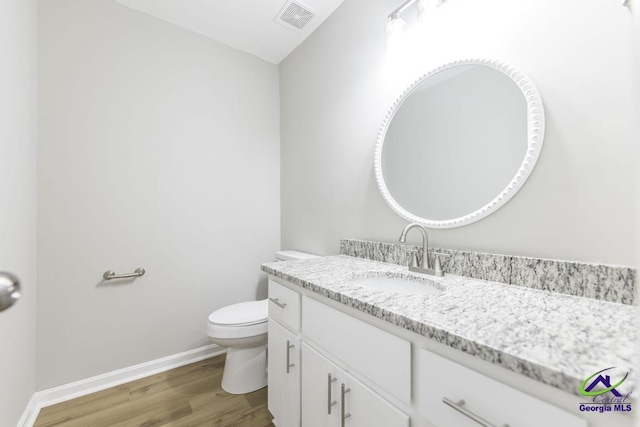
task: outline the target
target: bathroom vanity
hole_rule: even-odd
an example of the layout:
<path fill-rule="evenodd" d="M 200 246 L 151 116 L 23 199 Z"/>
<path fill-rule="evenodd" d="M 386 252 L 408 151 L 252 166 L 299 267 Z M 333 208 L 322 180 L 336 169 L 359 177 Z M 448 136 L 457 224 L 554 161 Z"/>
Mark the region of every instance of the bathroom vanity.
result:
<path fill-rule="evenodd" d="M 589 375 L 610 366 L 628 366 L 635 356 L 637 306 L 617 304 L 451 275 L 440 278 L 428 278 L 407 271 L 407 267 L 341 255 L 307 260 L 265 264 L 261 267 L 269 276 L 269 407 L 277 427 L 304 426 L 399 426 L 495 426 L 630 427 L 634 425 L 633 413 L 580 413 L 579 405 L 590 400 L 579 394 L 580 383 Z M 405 290 L 402 283 L 431 287 L 434 291 L 423 295 Z M 632 377 L 623 387 L 632 390 Z"/>

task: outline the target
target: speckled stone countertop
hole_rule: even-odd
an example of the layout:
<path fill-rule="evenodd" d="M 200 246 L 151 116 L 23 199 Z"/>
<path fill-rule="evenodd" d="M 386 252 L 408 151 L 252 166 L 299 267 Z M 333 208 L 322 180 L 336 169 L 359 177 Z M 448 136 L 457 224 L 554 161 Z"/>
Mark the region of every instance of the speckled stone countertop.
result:
<path fill-rule="evenodd" d="M 304 260 L 264 263 L 261 270 L 271 275 L 446 345 L 570 393 L 578 395 L 581 382 L 591 374 L 609 367 L 617 367 L 630 370 L 638 361 L 637 349 L 640 307 L 591 299 L 451 275 L 439 279 L 408 272 L 407 267 L 341 255 Z M 353 285 L 347 282 L 355 278 L 389 274 L 399 277 L 408 277 L 440 287 L 443 292 L 430 296 L 411 295 L 378 291 Z M 636 373 L 631 372 L 624 389 L 632 389 L 636 382 Z"/>

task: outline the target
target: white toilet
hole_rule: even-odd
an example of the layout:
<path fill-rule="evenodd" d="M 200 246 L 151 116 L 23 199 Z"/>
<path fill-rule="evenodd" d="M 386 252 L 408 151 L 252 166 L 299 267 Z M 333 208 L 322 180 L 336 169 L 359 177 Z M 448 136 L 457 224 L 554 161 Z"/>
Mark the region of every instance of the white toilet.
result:
<path fill-rule="evenodd" d="M 207 333 L 211 341 L 221 346 L 228 347 L 222 382 L 222 388 L 230 394 L 242 394 L 251 392 L 267 386 L 267 343 L 268 299 L 258 301 L 244 302 L 227 306 L 213 312 L 208 318 Z M 312 258 L 317 256 L 295 251 L 278 251 L 276 255 L 276 261 L 282 261 Z"/>

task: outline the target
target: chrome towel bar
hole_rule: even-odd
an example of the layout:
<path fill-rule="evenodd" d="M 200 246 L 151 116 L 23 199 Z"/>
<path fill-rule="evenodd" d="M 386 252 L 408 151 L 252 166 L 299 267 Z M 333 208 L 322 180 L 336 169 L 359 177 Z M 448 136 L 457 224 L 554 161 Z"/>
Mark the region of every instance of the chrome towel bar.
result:
<path fill-rule="evenodd" d="M 107 271 L 103 274 L 103 279 L 106 280 L 120 279 L 127 278 L 131 278 L 143 276 L 145 273 L 145 269 L 141 267 L 136 269 L 133 273 L 121 274 L 116 274 L 115 272 L 111 270 Z"/>

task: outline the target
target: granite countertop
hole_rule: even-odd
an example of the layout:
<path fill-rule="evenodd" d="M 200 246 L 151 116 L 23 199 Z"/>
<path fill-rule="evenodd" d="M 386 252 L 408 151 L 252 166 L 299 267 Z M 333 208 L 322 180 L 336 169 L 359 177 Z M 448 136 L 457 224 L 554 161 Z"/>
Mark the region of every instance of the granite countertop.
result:
<path fill-rule="evenodd" d="M 567 392 L 578 395 L 580 385 L 587 376 L 609 367 L 631 369 L 638 360 L 637 349 L 640 307 L 627 305 L 450 275 L 438 279 L 409 272 L 407 267 L 341 255 L 304 260 L 265 263 L 261 266 L 264 272 L 398 326 Z M 414 278 L 425 283 L 430 283 L 442 289 L 441 293 L 429 296 L 411 295 L 385 292 L 359 287 L 347 282 L 355 278 L 380 275 L 383 274 Z M 637 382 L 632 371 L 625 383 L 625 389 L 631 389 Z"/>

